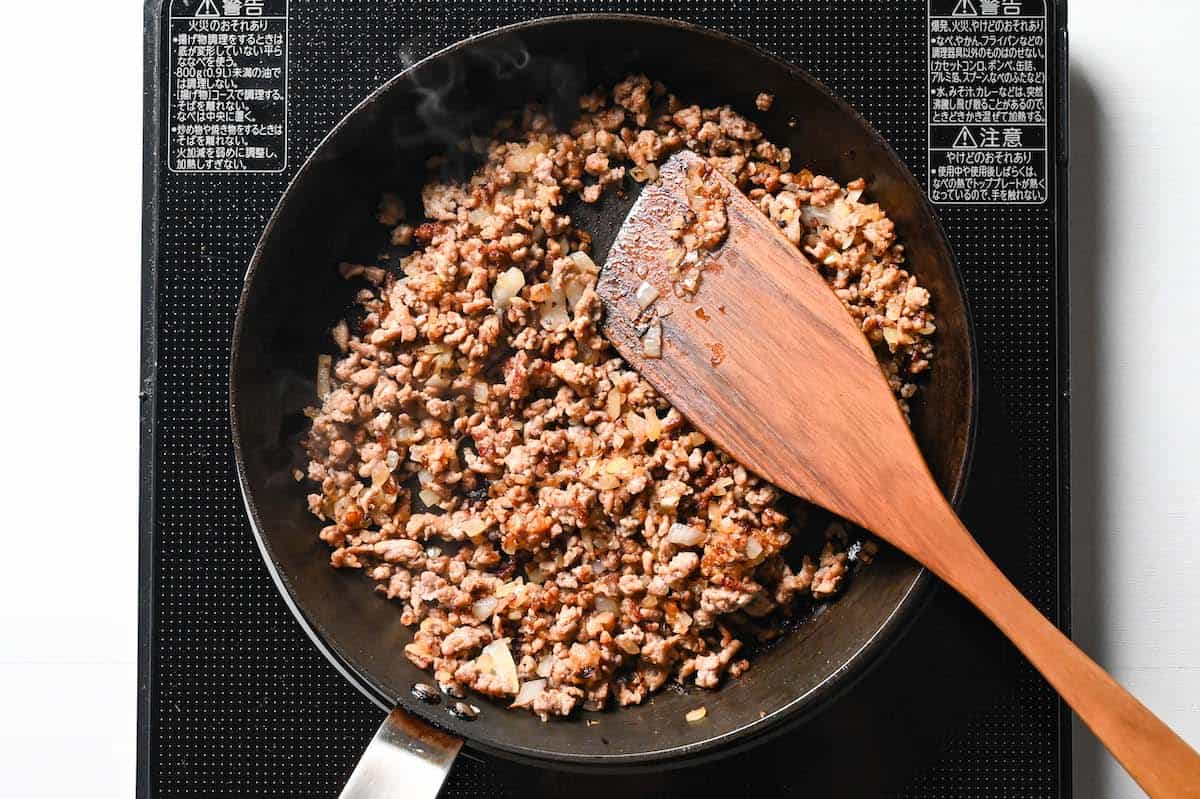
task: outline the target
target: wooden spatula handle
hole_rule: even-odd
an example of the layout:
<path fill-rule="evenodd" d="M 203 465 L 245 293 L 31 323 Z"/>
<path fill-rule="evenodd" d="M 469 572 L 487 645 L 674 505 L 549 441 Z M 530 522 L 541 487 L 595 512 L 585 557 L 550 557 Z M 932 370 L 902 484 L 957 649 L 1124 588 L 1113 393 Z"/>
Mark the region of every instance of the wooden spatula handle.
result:
<path fill-rule="evenodd" d="M 872 531 L 925 564 L 988 615 L 1054 686 L 1145 790 L 1155 797 L 1200 797 L 1200 756 L 1098 667 L 1029 604 L 982 551 L 941 496 L 859 323 L 851 317 L 817 268 L 806 261 L 779 228 L 730 183 L 726 208 L 729 236 L 707 266 L 697 300 L 716 312 L 677 309 L 663 329 L 662 357 L 646 357 L 638 324 L 642 275 L 666 297 L 670 288 L 671 223 L 691 202 L 689 169 L 706 169 L 700 156 L 681 150 L 659 169 L 660 180 L 644 190 L 612 248 L 596 289 L 605 303 L 604 333 L 623 356 L 698 429 L 744 465 L 787 492 L 821 506 Z"/>
<path fill-rule="evenodd" d="M 1068 639 L 1021 594 L 987 556 L 947 505 L 943 515 L 946 528 L 929 537 L 938 541 L 935 551 L 912 553 L 983 612 L 1010 639 L 1066 701 L 1150 797 L 1200 797 L 1200 755 Z"/>

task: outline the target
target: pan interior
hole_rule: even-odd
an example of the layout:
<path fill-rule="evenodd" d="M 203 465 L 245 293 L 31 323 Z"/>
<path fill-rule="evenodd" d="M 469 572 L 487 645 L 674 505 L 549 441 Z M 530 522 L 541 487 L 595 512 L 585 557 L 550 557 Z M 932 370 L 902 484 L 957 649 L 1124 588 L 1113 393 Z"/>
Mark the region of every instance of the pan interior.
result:
<path fill-rule="evenodd" d="M 252 520 L 274 574 L 314 632 L 382 704 L 403 704 L 482 749 L 528 760 L 578 766 L 612 762 L 632 766 L 685 758 L 767 730 L 820 706 L 877 656 L 929 583 L 919 566 L 887 548 L 857 576 L 842 596 L 752 662 L 752 669 L 715 692 L 661 693 L 644 705 L 547 724 L 479 698 L 481 718 L 469 724 L 411 698 L 411 685 L 430 677 L 410 664 L 401 652 L 411 633 L 399 623 L 399 609 L 372 592 L 370 581 L 357 572 L 333 570 L 292 470 L 303 463 L 298 443 L 308 423 L 301 410 L 315 398 L 315 357 L 329 348 L 328 330 L 350 305 L 353 288 L 336 275 L 339 260 L 373 259 L 386 234 L 371 218 L 381 192 L 398 190 L 416 209 L 427 159 L 471 133 L 485 133 L 500 115 L 535 99 L 569 119 L 579 93 L 636 71 L 663 81 L 684 100 L 708 106 L 727 103 L 752 116 L 774 142 L 791 147 L 795 162 L 844 182 L 862 175 L 895 222 L 912 268 L 933 293 L 939 324 L 937 360 L 930 381 L 914 407 L 914 424 L 922 449 L 944 491 L 956 499 L 962 487 L 971 434 L 974 378 L 968 315 L 951 255 L 915 181 L 884 142 L 854 113 L 809 77 L 735 40 L 673 23 L 616 15 L 558 18 L 510 28 L 454 46 L 399 76 L 353 111 L 316 150 L 281 200 L 251 265 L 235 335 L 231 396 L 239 470 Z M 580 222 L 603 243 L 611 240 L 631 199 L 607 203 Z M 763 90 L 777 97 L 771 111 L 754 113 L 754 96 Z M 688 724 L 683 715 L 702 704 L 708 710 L 703 724 Z"/>

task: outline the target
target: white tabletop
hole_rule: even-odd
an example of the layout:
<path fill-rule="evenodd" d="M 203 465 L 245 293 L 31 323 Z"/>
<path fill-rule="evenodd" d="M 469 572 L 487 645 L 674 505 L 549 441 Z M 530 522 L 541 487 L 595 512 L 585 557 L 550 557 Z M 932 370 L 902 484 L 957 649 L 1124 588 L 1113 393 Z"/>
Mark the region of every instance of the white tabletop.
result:
<path fill-rule="evenodd" d="M 15 4 L 6 13 L 6 41 L 0 52 L 7 123 L 0 126 L 5 210 L 0 242 L 10 359 L 3 391 L 7 557 L 0 561 L 0 768 L 6 797 L 131 797 L 135 751 L 137 513 L 136 509 L 141 127 L 141 15 L 137 3 L 78 0 L 50 26 L 42 4 Z M 1200 159 L 1195 62 L 1200 5 L 1192 0 L 1075 0 L 1071 20 L 1074 612 L 1076 639 L 1195 746 L 1200 744 L 1200 533 L 1200 425 L 1197 412 L 1200 269 Z M 1135 786 L 1084 732 L 1076 736 L 1076 795 L 1082 799 L 1138 796 Z"/>
<path fill-rule="evenodd" d="M 1074 3 L 1070 13 L 1071 85 L 1071 180 L 1073 588 L 1074 636 L 1079 643 L 1194 746 L 1200 746 L 1200 490 L 1200 426 L 1196 297 L 1200 286 L 1200 196 L 1200 166 L 1194 32 L 1200 24 L 1200 5 L 1190 0 L 1093 0 Z M 1139 795 L 1133 784 L 1087 733 L 1076 731 L 1076 796 L 1122 797 Z"/>

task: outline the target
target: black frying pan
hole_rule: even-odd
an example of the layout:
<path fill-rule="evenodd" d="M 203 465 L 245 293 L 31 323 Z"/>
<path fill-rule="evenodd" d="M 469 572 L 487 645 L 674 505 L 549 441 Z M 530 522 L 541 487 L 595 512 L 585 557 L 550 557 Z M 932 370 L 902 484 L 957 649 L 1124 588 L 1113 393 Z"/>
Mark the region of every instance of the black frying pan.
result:
<path fill-rule="evenodd" d="M 792 147 L 795 162 L 844 182 L 859 176 L 869 179 L 869 192 L 892 216 L 912 267 L 932 293 L 939 322 L 935 369 L 914 407 L 914 428 L 930 467 L 945 493 L 957 502 L 962 494 L 972 442 L 976 393 L 975 348 L 961 281 L 945 238 L 918 184 L 886 142 L 853 110 L 806 73 L 726 35 L 671 21 L 638 16 L 589 14 L 545 19 L 500 29 L 453 45 L 394 77 L 347 115 L 306 161 L 272 215 L 248 269 L 234 333 L 230 400 L 237 467 L 250 518 L 268 568 L 299 621 L 322 651 L 353 684 L 384 708 L 400 708 L 489 753 L 550 767 L 582 769 L 666 767 L 735 751 L 812 713 L 845 688 L 879 657 L 917 607 L 933 579 L 915 563 L 888 548 L 856 576 L 846 593 L 757 659 L 747 674 L 700 696 L 663 692 L 648 703 L 604 714 L 602 735 L 579 719 L 546 724 L 527 712 L 511 712 L 479 696 L 469 699 L 483 710 L 475 721 L 457 719 L 442 705 L 423 704 L 409 693 L 415 682 L 432 680 L 402 656 L 410 635 L 396 606 L 379 597 L 358 571 L 333 569 L 291 470 L 303 463 L 298 442 L 308 423 L 300 410 L 315 401 L 315 356 L 330 349 L 328 329 L 349 307 L 353 288 L 336 275 L 338 260 L 373 259 L 385 235 L 371 217 L 380 192 L 401 190 L 416 209 L 427 156 L 472 132 L 485 133 L 500 114 L 536 98 L 569 116 L 579 93 L 636 71 L 663 81 L 688 103 L 731 104 L 760 123 L 770 140 Z M 629 206 L 614 200 L 580 221 L 595 235 L 601 259 Z M 754 112 L 754 97 L 760 90 L 776 95 L 770 112 Z M 702 703 L 708 710 L 704 723 L 688 724 L 683 715 Z"/>

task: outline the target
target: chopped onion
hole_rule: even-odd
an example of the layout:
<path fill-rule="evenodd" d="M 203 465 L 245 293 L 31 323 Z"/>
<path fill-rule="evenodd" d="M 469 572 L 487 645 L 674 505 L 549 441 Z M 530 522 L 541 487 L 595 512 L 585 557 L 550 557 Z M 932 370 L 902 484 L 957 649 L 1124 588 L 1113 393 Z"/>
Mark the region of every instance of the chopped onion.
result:
<path fill-rule="evenodd" d="M 613 490 L 619 487 L 621 483 L 620 479 L 614 475 L 610 474 L 605 474 L 596 479 L 595 486 L 602 490 Z"/>
<path fill-rule="evenodd" d="M 512 298 L 516 296 L 526 284 L 525 277 L 522 271 L 515 266 L 498 276 L 494 286 L 492 296 L 493 304 L 498 311 L 503 311 L 507 308 Z"/>
<path fill-rule="evenodd" d="M 499 680 L 501 689 L 507 693 L 516 694 L 520 688 L 516 665 L 508 648 L 507 639 L 497 639 L 485 647 L 477 662 L 490 658 L 492 670 Z"/>
<path fill-rule="evenodd" d="M 527 173 L 532 171 L 537 161 L 537 157 L 545 152 L 544 146 L 537 142 L 533 142 L 522 148 L 509 145 L 509 152 L 504 166 L 512 172 Z"/>
<path fill-rule="evenodd" d="M 467 537 L 477 543 L 483 536 L 485 532 L 490 525 L 488 521 L 479 517 L 472 517 L 463 524 L 462 528 Z"/>
<path fill-rule="evenodd" d="M 566 306 L 566 299 L 561 289 L 552 289 L 550 296 L 543 302 L 539 304 L 539 311 L 542 327 L 548 330 L 552 330 L 569 323 L 569 318 Z"/>
<path fill-rule="evenodd" d="M 618 388 L 614 387 L 609 391 L 606 400 L 606 408 L 607 414 L 610 419 L 615 421 L 620 415 L 623 399 L 621 392 Z"/>
<path fill-rule="evenodd" d="M 628 459 L 622 456 L 616 456 L 605 461 L 604 468 L 605 473 L 616 475 L 627 478 L 631 477 L 633 473 L 633 465 Z"/>
<path fill-rule="evenodd" d="M 702 706 L 688 712 L 685 716 L 685 720 L 689 723 L 695 723 L 700 721 L 706 717 L 706 708 Z"/>
<path fill-rule="evenodd" d="M 419 493 L 419 497 L 424 504 L 431 507 L 437 505 L 440 500 L 440 496 L 436 493 L 428 489 L 422 489 Z"/>
<path fill-rule="evenodd" d="M 626 425 L 630 431 L 636 436 L 645 437 L 646 431 L 645 418 L 634 411 L 630 410 L 625 417 Z"/>
<path fill-rule="evenodd" d="M 545 690 L 546 683 L 546 679 L 537 679 L 522 683 L 511 706 L 514 707 L 523 707 L 531 704 L 534 699 Z"/>
<path fill-rule="evenodd" d="M 685 634 L 690 628 L 693 622 L 693 617 L 689 614 L 679 609 L 671 623 L 673 631 L 681 635 Z"/>
<path fill-rule="evenodd" d="M 324 399 L 331 391 L 332 382 L 331 379 L 332 356 L 326 354 L 318 355 L 317 362 L 316 387 L 318 397 Z"/>
<path fill-rule="evenodd" d="M 661 422 L 658 417 L 656 412 L 652 407 L 648 406 L 643 409 L 643 415 L 646 422 L 645 435 L 648 441 L 655 442 L 660 438 L 661 432 Z"/>
<path fill-rule="evenodd" d="M 675 523 L 670 526 L 668 531 L 667 538 L 671 543 L 688 547 L 700 545 L 705 541 L 707 536 L 706 532 L 684 524 Z"/>
<path fill-rule="evenodd" d="M 488 596 L 475 601 L 472 606 L 472 615 L 478 621 L 482 621 L 490 617 L 494 611 L 498 603 L 498 599 L 494 596 Z"/>
<path fill-rule="evenodd" d="M 554 654 L 547 654 L 539 661 L 536 670 L 539 677 L 549 677 L 553 671 Z"/>
<path fill-rule="evenodd" d="M 564 291 L 566 298 L 568 307 L 573 311 L 587 287 L 585 280 L 581 276 L 573 275 L 564 280 Z"/>
<path fill-rule="evenodd" d="M 618 604 L 612 598 L 602 595 L 597 595 L 595 598 L 594 603 L 597 610 L 603 612 L 605 611 L 617 613 L 619 609 Z"/>
<path fill-rule="evenodd" d="M 763 550 L 762 544 L 755 538 L 751 537 L 748 542 L 746 548 L 746 556 L 752 560 L 757 558 L 762 554 Z"/>
<path fill-rule="evenodd" d="M 826 225 L 839 230 L 847 229 L 852 223 L 852 211 L 844 200 L 839 199 L 830 205 L 822 206 L 817 206 L 809 204 L 802 206 L 801 212 L 806 222 Z"/>
<path fill-rule="evenodd" d="M 370 475 L 373 487 L 381 487 L 391 476 L 391 468 L 388 467 L 387 462 L 380 461 L 375 463 L 371 471 Z"/>
<path fill-rule="evenodd" d="M 586 253 L 582 251 L 574 251 L 569 256 L 575 261 L 576 265 L 581 272 L 594 275 L 599 273 L 599 269 L 592 258 Z"/>
<path fill-rule="evenodd" d="M 654 302 L 658 298 L 659 294 L 658 290 L 646 281 L 642 281 L 636 291 L 636 299 L 640 309 L 644 309 Z"/>
<path fill-rule="evenodd" d="M 341 320 L 336 324 L 332 330 L 332 336 L 339 349 L 343 352 L 347 352 L 349 345 L 349 331 L 348 326 L 345 320 Z"/>
<path fill-rule="evenodd" d="M 661 322 L 655 320 L 651 325 L 642 338 L 642 353 L 647 358 L 660 358 L 662 351 L 662 329 Z"/>

